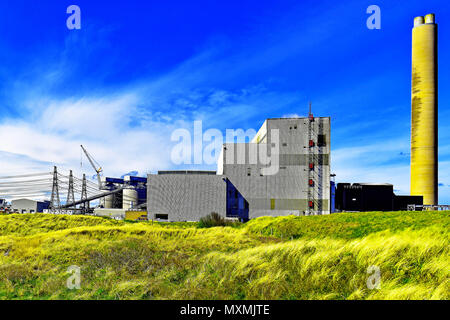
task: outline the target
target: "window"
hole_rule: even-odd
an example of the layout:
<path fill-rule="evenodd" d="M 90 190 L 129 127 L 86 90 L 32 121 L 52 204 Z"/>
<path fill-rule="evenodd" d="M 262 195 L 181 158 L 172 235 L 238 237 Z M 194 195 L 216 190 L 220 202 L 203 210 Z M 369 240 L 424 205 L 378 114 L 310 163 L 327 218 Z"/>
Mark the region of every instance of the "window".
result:
<path fill-rule="evenodd" d="M 326 146 L 326 135 L 322 134 L 319 134 L 318 137 L 318 146 L 321 147 L 322 147 Z"/>
<path fill-rule="evenodd" d="M 271 200 L 271 210 L 274 210 L 275 208 L 275 199 L 271 199 L 270 202 Z"/>
<path fill-rule="evenodd" d="M 155 214 L 155 219 L 168 220 L 168 214 Z"/>
<path fill-rule="evenodd" d="M 282 146 L 287 146 L 287 143 L 282 143 Z"/>

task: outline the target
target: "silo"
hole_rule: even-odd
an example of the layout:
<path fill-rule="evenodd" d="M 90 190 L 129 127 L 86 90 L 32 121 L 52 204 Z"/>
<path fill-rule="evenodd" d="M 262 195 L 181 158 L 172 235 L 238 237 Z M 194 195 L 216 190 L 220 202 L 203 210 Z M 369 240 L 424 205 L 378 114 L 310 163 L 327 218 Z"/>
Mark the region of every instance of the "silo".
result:
<path fill-rule="evenodd" d="M 113 208 L 114 194 L 110 195 L 109 195 L 103 198 L 102 199 L 102 204 L 104 208 Z"/>
<path fill-rule="evenodd" d="M 411 96 L 412 100 L 411 133 L 411 195 L 423 195 L 423 204 L 433 205 L 438 203 L 437 184 L 438 163 L 437 152 L 438 134 L 437 119 L 437 27 L 434 14 L 429 14 L 424 17 L 416 17 L 414 20 L 414 26 L 412 32 L 412 89 Z"/>
<path fill-rule="evenodd" d="M 138 192 L 133 188 L 126 188 L 128 189 L 123 189 L 123 193 L 122 208 L 127 210 L 136 207 L 138 204 Z"/>

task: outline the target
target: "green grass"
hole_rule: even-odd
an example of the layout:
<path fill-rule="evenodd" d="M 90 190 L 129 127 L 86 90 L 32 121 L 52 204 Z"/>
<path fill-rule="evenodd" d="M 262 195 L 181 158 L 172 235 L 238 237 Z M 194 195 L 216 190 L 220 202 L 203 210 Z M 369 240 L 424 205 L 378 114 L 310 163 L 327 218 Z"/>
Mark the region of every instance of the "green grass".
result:
<path fill-rule="evenodd" d="M 0 299 L 449 299 L 450 286 L 449 243 L 449 212 L 373 212 L 369 213 L 340 213 L 327 216 L 259 218 L 244 224 L 224 227 L 200 228 L 197 223 L 173 223 L 116 221 L 97 217 L 32 214 L 0 215 Z M 70 290 L 66 287 L 67 269 L 71 264 L 81 267 L 81 290 Z M 367 267 L 377 265 L 381 272 L 381 289 L 367 289 Z"/>
<path fill-rule="evenodd" d="M 375 212 L 353 213 L 342 213 L 323 216 L 296 216 L 274 217 L 262 217 L 258 219 L 250 220 L 244 227 L 254 233 L 259 233 L 265 235 L 273 235 L 278 237 L 295 239 L 304 237 L 317 238 L 329 237 L 333 238 L 352 239 L 363 237 L 373 233 L 385 230 L 390 230 L 394 232 L 408 229 L 417 230 L 437 225 L 440 231 L 445 232 L 450 228 L 450 221 L 448 212 L 443 212 L 433 211 L 427 212 L 398 211 L 394 212 Z"/>

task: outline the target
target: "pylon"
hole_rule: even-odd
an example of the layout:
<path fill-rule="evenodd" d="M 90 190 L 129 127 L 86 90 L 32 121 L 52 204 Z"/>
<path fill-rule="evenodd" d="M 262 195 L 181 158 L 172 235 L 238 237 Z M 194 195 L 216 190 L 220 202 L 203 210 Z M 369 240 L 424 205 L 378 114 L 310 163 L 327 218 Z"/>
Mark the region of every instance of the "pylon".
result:
<path fill-rule="evenodd" d="M 74 203 L 75 202 L 74 193 L 73 173 L 71 169 L 70 171 L 69 178 L 69 186 L 68 191 L 66 204 Z"/>
<path fill-rule="evenodd" d="M 86 176 L 84 173 L 83 176 L 82 185 L 81 200 L 87 200 L 87 187 Z M 88 209 L 89 209 L 89 202 L 83 202 L 83 210 L 85 214 Z"/>
<path fill-rule="evenodd" d="M 59 195 L 58 178 L 57 168 L 58 167 L 54 166 L 53 181 L 52 189 L 52 193 L 50 203 L 50 208 L 52 209 L 56 209 L 60 208 L 60 199 Z"/>

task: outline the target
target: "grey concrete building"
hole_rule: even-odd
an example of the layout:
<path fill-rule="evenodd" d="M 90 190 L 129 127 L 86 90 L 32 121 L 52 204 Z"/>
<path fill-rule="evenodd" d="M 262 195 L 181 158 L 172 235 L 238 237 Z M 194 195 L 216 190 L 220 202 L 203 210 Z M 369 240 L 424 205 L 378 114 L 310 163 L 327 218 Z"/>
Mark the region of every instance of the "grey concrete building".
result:
<path fill-rule="evenodd" d="M 15 200 L 11 200 L 11 208 L 13 212 L 22 213 L 40 213 L 44 212 L 45 209 L 48 209 L 50 202 L 48 201 L 38 201 L 27 199 L 19 199 Z"/>
<path fill-rule="evenodd" d="M 225 143 L 218 160 L 217 174 L 194 172 L 172 172 L 148 176 L 148 197 L 147 206 L 150 220 L 158 216 L 173 221 L 197 220 L 213 211 L 228 217 L 238 217 L 244 220 L 262 216 L 330 214 L 330 117 L 286 118 L 267 119 L 250 143 Z"/>
<path fill-rule="evenodd" d="M 250 144 L 225 144 L 218 163 L 218 173 L 227 177 L 249 203 L 249 218 L 253 218 L 266 215 L 276 216 L 283 215 L 328 214 L 330 210 L 330 118 L 313 118 L 313 122 L 308 118 L 287 118 L 267 119 Z M 267 158 L 265 160 L 263 154 L 267 154 Z M 311 128 L 311 137 L 308 136 Z M 314 185 L 309 185 L 311 180 Z M 309 140 L 313 140 L 311 146 Z"/>

